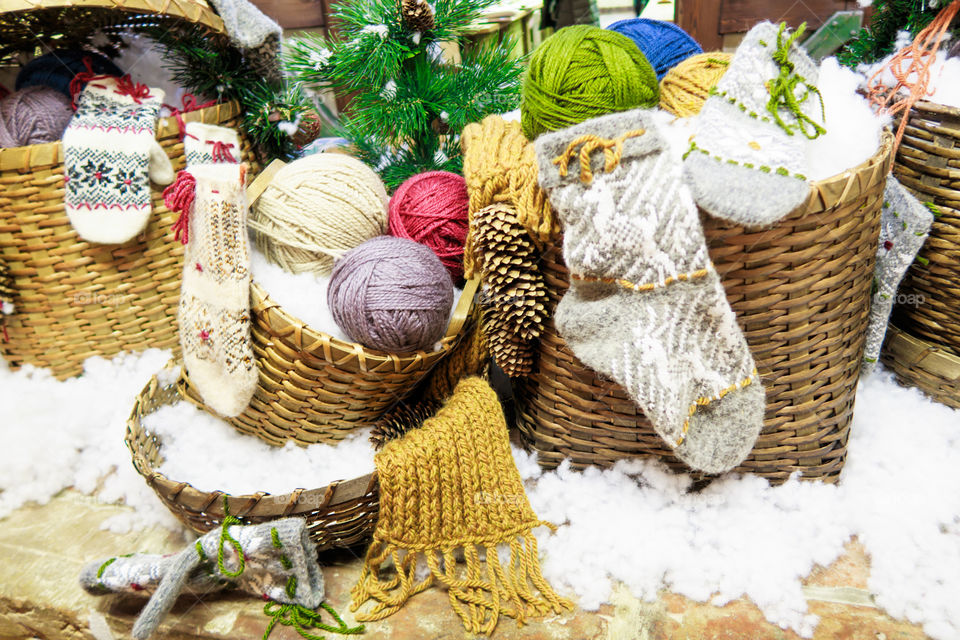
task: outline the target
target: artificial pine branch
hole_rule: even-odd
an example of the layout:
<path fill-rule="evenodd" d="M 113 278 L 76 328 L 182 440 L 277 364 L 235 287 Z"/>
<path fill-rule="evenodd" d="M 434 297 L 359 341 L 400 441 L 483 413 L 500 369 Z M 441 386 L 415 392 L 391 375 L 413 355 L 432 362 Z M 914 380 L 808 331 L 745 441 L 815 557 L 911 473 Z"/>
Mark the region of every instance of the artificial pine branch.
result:
<path fill-rule="evenodd" d="M 839 61 L 846 66 L 855 67 L 860 64 L 876 62 L 894 51 L 897 36 L 900 31 L 907 30 L 913 38 L 926 27 L 946 4 L 945 0 L 874 0 L 873 4 L 874 12 L 870 24 L 860 30 L 856 37 L 847 44 L 838 56 Z M 957 33 L 955 25 L 953 33 L 955 38 Z"/>
<path fill-rule="evenodd" d="M 490 114 L 510 111 L 518 106 L 522 61 L 509 59 L 514 43 L 508 40 L 492 45 L 465 47 L 465 34 L 486 8 L 498 0 L 439 0 L 432 6 L 421 0 L 361 0 L 336 5 L 337 35 L 329 40 L 311 33 L 288 44 L 285 57 L 286 70 L 297 81 L 310 88 L 330 88 L 350 101 L 341 117 L 342 135 L 351 141 L 359 156 L 378 171 L 389 188 L 395 188 L 410 175 L 433 169 L 461 170 L 459 135 L 463 127 Z M 462 61 L 446 60 L 440 43 L 461 44 Z"/>

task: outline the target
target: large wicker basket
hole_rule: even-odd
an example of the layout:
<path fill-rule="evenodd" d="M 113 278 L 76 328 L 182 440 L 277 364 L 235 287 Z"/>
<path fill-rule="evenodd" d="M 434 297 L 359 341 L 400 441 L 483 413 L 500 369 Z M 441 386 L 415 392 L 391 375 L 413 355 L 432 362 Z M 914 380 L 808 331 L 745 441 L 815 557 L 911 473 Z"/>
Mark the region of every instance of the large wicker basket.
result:
<path fill-rule="evenodd" d="M 283 495 L 260 494 L 229 496 L 220 491 L 201 491 L 189 484 L 170 479 L 154 469 L 162 463 L 160 444 L 156 436 L 144 428 L 142 418 L 164 405 L 177 403 L 181 398 L 175 382 L 165 384 L 160 380 L 171 377 L 167 371 L 165 375 L 153 377 L 137 398 L 127 424 L 126 443 L 132 453 L 134 466 L 174 515 L 194 531 L 203 533 L 219 526 L 224 517 L 223 502 L 225 495 L 230 513 L 250 525 L 285 517 L 300 517 L 306 520 L 311 537 L 321 550 L 337 547 L 351 547 L 365 542 L 375 527 L 378 511 L 378 496 L 376 474 L 370 474 L 347 481 L 334 482 L 326 487 L 307 490 L 300 489 Z"/>
<path fill-rule="evenodd" d="M 240 431 L 257 436 L 271 444 L 282 445 L 291 440 L 303 444 L 339 441 L 355 428 L 372 425 L 393 405 L 410 394 L 421 381 L 457 344 L 465 334 L 478 282 L 473 280 L 467 282 L 438 348 L 434 351 L 405 354 L 392 354 L 366 348 L 359 344 L 346 342 L 308 326 L 282 308 L 256 282 L 251 286 L 252 338 L 260 379 L 251 403 L 241 415 L 227 420 Z M 274 160 L 248 188 L 248 201 L 254 203 L 284 162 Z M 204 406 L 196 389 L 187 380 L 182 390 L 185 396 L 199 406 Z"/>
<path fill-rule="evenodd" d="M 710 253 L 761 373 L 768 404 L 764 427 L 752 453 L 736 470 L 758 474 L 778 483 L 797 470 L 806 478 L 836 481 L 844 463 L 864 343 L 885 179 L 890 167 L 891 139 L 887 134 L 878 152 L 859 167 L 814 185 L 805 206 L 768 229 L 750 230 L 701 215 Z M 578 361 L 551 324 L 541 339 L 536 373 L 517 382 L 518 428 L 537 452 L 541 465 L 550 469 L 569 457 L 573 466 L 610 465 L 623 457 L 656 456 L 678 470 L 687 470 L 662 441 L 622 387 L 597 375 Z M 569 285 L 558 242 L 544 254 L 543 268 L 555 304 Z"/>
<path fill-rule="evenodd" d="M 16 312 L 7 318 L 7 340 L 0 340 L 0 352 L 14 368 L 27 363 L 49 368 L 60 379 L 81 373 L 83 360 L 94 355 L 110 356 L 121 351 L 154 348 L 178 348 L 176 315 L 181 275 L 182 248 L 169 230 L 176 216 L 163 206 L 161 190 L 154 187 L 153 212 L 147 227 L 135 240 L 119 245 L 97 245 L 79 239 L 64 210 L 63 151 L 60 142 L 8 149 L 0 149 L 0 261 L 6 264 L 12 277 Z M 17 51 L 33 48 L 46 38 L 54 38 L 60 47 L 69 45 L 71 40 L 65 25 L 83 25 L 83 30 L 104 26 L 128 26 L 144 20 L 158 23 L 206 25 L 214 36 L 222 31 L 222 22 L 202 0 L 181 0 L 174 2 L 81 0 L 30 2 L 23 0 L 0 0 L 0 62 Z M 179 126 L 174 118 L 160 119 L 156 136 L 178 171 L 185 164 Z M 238 128 L 242 113 L 234 102 L 186 113 L 184 119 Z M 250 145 L 243 141 L 243 159 L 253 162 Z"/>
<path fill-rule="evenodd" d="M 939 401 L 954 407 L 960 405 L 960 393 L 955 370 L 929 366 L 933 360 L 941 361 L 952 356 L 960 358 L 960 110 L 929 102 L 917 102 L 910 111 L 908 123 L 892 169 L 897 178 L 923 202 L 929 203 L 936 214 L 929 237 L 908 272 L 899 290 L 898 300 L 903 302 L 894 307 L 893 322 L 901 331 L 888 340 L 883 360 L 894 370 L 902 383 L 918 386 Z M 927 355 L 918 360 L 917 356 L 921 351 L 926 354 L 937 353 L 937 358 Z"/>

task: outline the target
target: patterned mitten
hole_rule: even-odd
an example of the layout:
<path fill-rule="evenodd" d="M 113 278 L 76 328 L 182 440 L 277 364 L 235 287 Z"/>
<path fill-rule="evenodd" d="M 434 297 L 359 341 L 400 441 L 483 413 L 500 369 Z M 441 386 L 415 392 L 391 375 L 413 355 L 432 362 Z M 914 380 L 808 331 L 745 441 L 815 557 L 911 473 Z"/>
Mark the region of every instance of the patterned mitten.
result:
<path fill-rule="evenodd" d="M 228 517 L 228 526 L 209 532 L 176 555 L 133 554 L 100 560 L 86 565 L 81 571 L 80 582 L 84 589 L 95 595 L 124 592 L 144 592 L 152 595 L 133 628 L 132 637 L 141 640 L 152 634 L 181 593 L 201 594 L 232 588 L 268 600 L 315 610 L 324 600 L 324 583 L 321 570 L 317 562 L 315 545 L 310 541 L 305 521 L 297 518 L 283 519 L 264 524 L 245 526 L 233 524 L 236 520 Z"/>
<path fill-rule="evenodd" d="M 622 385 L 651 421 L 657 432 L 691 468 L 715 474 L 734 467 L 748 455 L 762 426 L 766 400 L 752 358 L 709 257 L 697 210 L 681 180 L 679 164 L 672 160 L 649 112 L 638 110 L 596 118 L 567 129 L 541 136 L 536 142 L 540 180 L 564 226 L 564 258 L 571 274 L 571 287 L 557 307 L 554 323 L 579 360 Z"/>
<path fill-rule="evenodd" d="M 863 369 L 865 374 L 872 370 L 879 356 L 899 284 L 925 241 L 933 223 L 933 214 L 905 189 L 893 175 L 888 175 L 886 184 L 882 212 L 882 224 L 876 260 L 873 294 L 867 331 Z"/>
<path fill-rule="evenodd" d="M 247 204 L 244 186 L 244 169 L 239 163 L 239 139 L 233 130 L 191 122 L 186 127 L 186 157 L 193 160 L 164 194 L 168 208 L 182 211 L 176 227 L 177 235 L 186 246 L 178 319 L 180 339 L 185 365 L 191 380 L 207 405 L 224 417 L 239 415 L 248 405 L 256 387 L 258 375 L 251 344 L 249 299 L 250 261 L 247 232 Z"/>
<path fill-rule="evenodd" d="M 768 225 L 780 219 L 801 205 L 809 195 L 810 187 L 806 178 L 804 139 L 814 139 L 825 132 L 821 124 L 824 120 L 822 99 L 816 87 L 818 68 L 795 42 L 804 29 L 788 35 L 783 24 L 779 28 L 766 21 L 752 28 L 739 47 L 727 71 L 703 106 L 697 132 L 685 157 L 684 176 L 698 205 L 715 216 L 748 226 Z"/>
<path fill-rule="evenodd" d="M 174 178 L 172 166 L 169 159 L 155 138 L 156 123 L 164 95 L 162 90 L 135 85 L 128 78 L 101 77 L 90 80 L 80 96 L 77 110 L 63 136 L 65 179 L 65 207 L 71 223 L 79 236 L 88 241 L 109 244 L 126 242 L 138 234 L 145 226 L 152 209 L 150 180 L 162 185 L 169 184 Z"/>

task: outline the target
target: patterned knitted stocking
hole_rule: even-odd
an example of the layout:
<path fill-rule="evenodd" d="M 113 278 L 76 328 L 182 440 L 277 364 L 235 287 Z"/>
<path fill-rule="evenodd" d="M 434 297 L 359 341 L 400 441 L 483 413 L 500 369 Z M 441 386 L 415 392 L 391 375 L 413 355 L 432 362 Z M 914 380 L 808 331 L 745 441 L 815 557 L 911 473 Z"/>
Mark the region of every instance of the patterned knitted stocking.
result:
<path fill-rule="evenodd" d="M 554 323 L 580 361 L 623 385 L 676 455 L 693 468 L 714 474 L 734 467 L 747 456 L 762 426 L 766 400 L 751 355 L 710 260 L 696 208 L 680 178 L 680 165 L 672 161 L 648 111 L 634 110 L 593 119 L 567 129 L 541 136 L 536 142 L 540 180 L 564 226 L 564 258 L 571 273 L 571 287 L 557 307 Z"/>
<path fill-rule="evenodd" d="M 169 159 L 155 138 L 156 122 L 164 95 L 163 91 L 133 84 L 128 78 L 96 77 L 88 83 L 80 96 L 77 110 L 63 136 L 65 179 L 65 207 L 70 220 L 78 235 L 88 241 L 100 243 L 123 243 L 137 235 L 145 226 L 152 209 L 150 179 L 163 186 L 173 181 L 173 170 Z"/>
<path fill-rule="evenodd" d="M 85 566 L 80 575 L 81 587 L 95 595 L 125 592 L 140 592 L 152 595 L 134 626 L 132 636 L 139 640 L 148 637 L 160 623 L 181 593 L 203 594 L 231 588 L 285 605 L 298 605 L 312 610 L 320 606 L 324 599 L 324 580 L 304 520 L 295 518 L 283 519 L 260 525 L 240 526 L 238 520 L 228 516 L 224 527 L 211 531 L 174 556 L 137 553 L 95 561 Z"/>
<path fill-rule="evenodd" d="M 236 133 L 228 129 L 189 122 L 185 142 L 187 159 L 193 161 L 164 194 L 168 208 L 182 211 L 176 227 L 178 237 L 186 244 L 182 285 L 178 317 L 180 339 L 184 361 L 191 380 L 207 405 L 223 416 L 231 417 L 240 414 L 248 405 L 256 387 L 258 375 L 253 355 L 250 336 L 249 290 L 250 283 L 248 239 L 246 229 L 247 210 L 243 167 L 235 161 L 239 154 L 239 140 Z"/>
<path fill-rule="evenodd" d="M 933 214 L 902 186 L 895 177 L 889 175 L 886 183 L 882 213 L 882 225 L 875 267 L 875 290 L 871 304 L 863 367 L 865 373 L 872 370 L 879 356 L 899 284 L 925 241 L 933 223 Z"/>
<path fill-rule="evenodd" d="M 819 70 L 795 41 L 802 33 L 802 29 L 789 36 L 782 24 L 779 29 L 769 22 L 763 22 L 751 29 L 739 47 L 727 71 L 704 105 L 697 132 L 685 157 L 684 176 L 698 205 L 715 216 L 750 226 L 771 224 L 801 205 L 809 195 L 803 140 L 817 137 L 826 131 L 819 125 L 824 121 L 822 100 L 816 86 Z"/>

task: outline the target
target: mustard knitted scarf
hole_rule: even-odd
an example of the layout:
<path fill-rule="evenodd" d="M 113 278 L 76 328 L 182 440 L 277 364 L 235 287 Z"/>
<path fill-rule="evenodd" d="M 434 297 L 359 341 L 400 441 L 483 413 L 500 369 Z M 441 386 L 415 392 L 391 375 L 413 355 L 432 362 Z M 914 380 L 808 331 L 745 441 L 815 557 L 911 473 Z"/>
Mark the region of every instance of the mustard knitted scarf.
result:
<path fill-rule="evenodd" d="M 533 528 L 546 523 L 539 520 L 531 508 L 510 452 L 506 423 L 497 396 L 485 381 L 475 377 L 462 380 L 437 414 L 399 439 L 388 442 L 376 457 L 380 486 L 380 518 L 358 582 L 353 589 L 351 611 L 355 611 L 371 599 L 377 603 L 370 609 L 355 616 L 360 622 L 384 619 L 399 610 L 409 598 L 438 582 L 447 588 L 451 604 L 468 632 L 489 634 L 495 629 L 500 615 L 514 617 L 521 625 L 527 618 L 572 608 L 572 603 L 559 597 L 542 577 Z M 497 552 L 497 544 L 509 545 L 510 562 L 502 565 Z M 429 570 L 427 578 L 416 580 L 417 563 L 422 558 Z M 465 563 L 458 565 L 457 554 L 461 549 Z"/>

